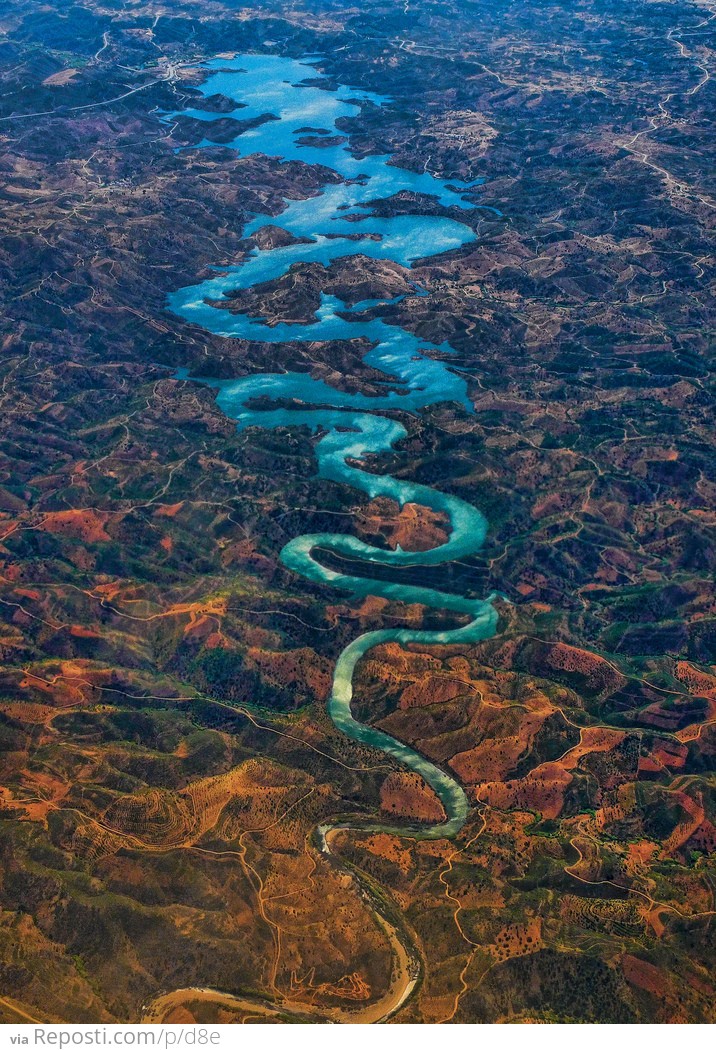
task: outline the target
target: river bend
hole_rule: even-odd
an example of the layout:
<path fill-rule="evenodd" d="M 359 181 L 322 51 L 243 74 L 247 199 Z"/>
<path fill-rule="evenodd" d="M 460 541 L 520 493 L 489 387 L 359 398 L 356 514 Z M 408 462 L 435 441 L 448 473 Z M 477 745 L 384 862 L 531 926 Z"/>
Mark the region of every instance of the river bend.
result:
<path fill-rule="evenodd" d="M 373 595 L 467 615 L 470 621 L 458 628 L 438 631 L 398 629 L 374 630 L 355 639 L 338 657 L 328 707 L 336 728 L 360 743 L 376 747 L 421 776 L 435 790 L 446 812 L 446 821 L 417 829 L 392 828 L 396 833 L 435 837 L 456 835 L 470 811 L 467 797 L 455 778 L 410 747 L 378 729 L 358 722 L 351 713 L 354 671 L 359 660 L 372 647 L 389 642 L 434 645 L 477 642 L 495 633 L 497 615 L 490 600 L 476 600 L 429 588 L 342 574 L 321 564 L 313 554 L 318 548 L 362 562 L 398 566 L 436 565 L 475 554 L 485 541 L 486 521 L 476 507 L 429 487 L 363 471 L 358 465 L 366 456 L 390 450 L 407 434 L 402 424 L 390 416 L 391 410 L 416 412 L 438 402 L 453 401 L 472 411 L 464 378 L 449 367 L 453 348 L 447 343 L 433 344 L 379 318 L 379 308 L 391 301 L 371 300 L 349 307 L 334 296 L 322 294 L 320 308 L 309 324 L 279 323 L 270 327 L 262 320 L 221 307 L 221 300 L 233 292 L 284 276 L 295 263 L 317 262 L 329 267 L 333 260 L 353 255 L 392 260 L 404 267 L 476 240 L 471 227 L 453 218 L 421 215 L 377 216 L 370 205 L 404 191 L 428 195 L 444 205 L 472 211 L 476 203 L 464 196 L 473 184 L 450 182 L 393 165 L 388 154 L 357 158 L 336 122 L 355 115 L 359 106 L 384 106 L 389 98 L 343 86 L 336 88 L 318 74 L 310 61 L 263 55 L 244 55 L 208 62 L 201 92 L 205 97 L 219 94 L 234 101 L 237 109 L 227 114 L 243 121 L 264 120 L 227 144 L 242 157 L 256 153 L 328 168 L 341 177 L 307 200 L 287 200 L 280 216 L 256 215 L 243 231 L 247 237 L 268 225 L 278 224 L 300 241 L 266 250 L 255 249 L 238 265 L 216 269 L 213 277 L 170 294 L 169 307 L 174 313 L 216 335 L 270 343 L 363 339 L 371 344 L 364 361 L 387 376 L 381 395 L 344 392 L 304 373 L 258 374 L 235 380 L 202 380 L 217 389 L 217 404 L 240 428 L 306 426 L 320 435 L 315 447 L 319 477 L 349 485 L 371 497 L 386 496 L 400 504 L 416 503 L 448 516 L 451 531 L 445 544 L 424 552 L 379 549 L 351 535 L 324 533 L 302 535 L 288 542 L 280 554 L 285 566 L 313 582 L 346 591 L 358 598 Z M 220 115 L 199 106 L 163 116 L 167 122 L 182 116 L 209 123 Z M 301 407 L 252 408 L 255 399 L 299 403 Z M 213 145 L 204 138 L 194 148 Z"/>

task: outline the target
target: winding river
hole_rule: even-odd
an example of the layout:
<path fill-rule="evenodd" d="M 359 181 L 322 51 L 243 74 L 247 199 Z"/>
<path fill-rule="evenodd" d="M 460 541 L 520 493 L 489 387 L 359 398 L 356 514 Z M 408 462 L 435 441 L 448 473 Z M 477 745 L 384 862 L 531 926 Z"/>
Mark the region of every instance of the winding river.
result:
<path fill-rule="evenodd" d="M 235 119 L 262 122 L 238 135 L 228 146 L 243 156 L 259 153 L 331 169 L 341 180 L 327 183 L 317 195 L 306 200 L 287 199 L 279 217 L 257 214 L 244 230 L 247 237 L 268 225 L 278 224 L 296 238 L 286 246 L 252 251 L 239 265 L 218 269 L 210 279 L 178 290 L 168 298 L 172 312 L 216 335 L 270 343 L 364 339 L 372 346 L 363 360 L 386 375 L 381 395 L 343 392 L 305 373 L 261 374 L 234 380 L 199 380 L 217 389 L 217 404 L 240 428 L 305 426 L 320 435 L 315 447 L 319 477 L 349 485 L 371 497 L 386 496 L 402 504 L 416 503 L 448 516 L 450 535 L 442 546 L 423 552 L 378 549 L 349 534 L 317 533 L 293 538 L 280 553 L 285 566 L 307 579 L 362 597 L 370 595 L 452 611 L 469 618 L 464 626 L 440 631 L 388 629 L 369 632 L 354 640 L 338 657 L 328 707 L 335 726 L 352 739 L 379 749 L 420 775 L 440 797 L 447 819 L 431 826 L 390 828 L 396 833 L 435 838 L 455 836 L 467 818 L 470 803 L 454 777 L 408 746 L 352 717 L 353 674 L 360 659 L 370 648 L 388 642 L 433 645 L 475 642 L 493 635 L 498 617 L 490 599 L 475 600 L 429 588 L 343 574 L 323 565 L 315 552 L 328 551 L 361 562 L 392 566 L 432 566 L 475 554 L 485 541 L 486 521 L 481 513 L 467 502 L 428 487 L 368 472 L 357 466 L 366 456 L 388 451 L 407 435 L 404 426 L 390 415 L 392 409 L 413 412 L 450 400 L 472 410 L 464 378 L 450 368 L 451 346 L 432 344 L 379 317 L 382 300 L 369 300 L 350 307 L 326 293 L 311 323 L 273 325 L 220 306 L 223 296 L 285 275 L 294 264 L 312 262 L 330 266 L 332 260 L 358 254 L 407 266 L 476 240 L 471 227 L 452 218 L 420 215 L 376 216 L 370 204 L 404 191 L 428 195 L 449 207 L 475 211 L 475 201 L 464 196 L 473 184 L 449 182 L 392 165 L 389 155 L 356 158 L 337 122 L 355 115 L 359 106 L 384 106 L 389 100 L 383 96 L 334 85 L 318 74 L 311 61 L 261 55 L 246 55 L 206 63 L 207 76 L 199 90 L 206 97 L 219 94 L 236 102 Z M 207 123 L 220 115 L 198 107 L 163 116 L 168 122 L 185 115 Z M 257 398 L 277 402 L 300 403 L 300 407 L 253 408 Z M 323 852 L 330 852 L 331 827 L 319 828 Z M 400 1003 L 413 986 L 407 968 Z M 398 929 L 388 923 L 401 946 Z M 213 145 L 204 138 L 196 147 Z"/>

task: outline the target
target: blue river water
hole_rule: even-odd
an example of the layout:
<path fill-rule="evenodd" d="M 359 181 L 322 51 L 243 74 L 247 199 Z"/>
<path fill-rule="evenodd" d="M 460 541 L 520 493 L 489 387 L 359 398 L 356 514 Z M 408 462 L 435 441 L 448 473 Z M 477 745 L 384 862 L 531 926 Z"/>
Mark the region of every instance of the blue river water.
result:
<path fill-rule="evenodd" d="M 451 532 L 443 545 L 423 552 L 379 549 L 351 535 L 320 533 L 299 536 L 285 545 L 280 556 L 287 568 L 316 583 L 338 588 L 358 598 L 370 595 L 452 611 L 470 618 L 464 626 L 440 631 L 388 629 L 369 632 L 354 640 L 337 659 L 328 709 L 337 728 L 356 741 L 378 748 L 423 777 L 441 799 L 447 820 L 428 827 L 389 830 L 429 837 L 456 835 L 470 811 L 467 797 L 454 777 L 411 748 L 378 729 L 358 722 L 352 715 L 353 676 L 358 661 L 372 647 L 385 643 L 434 645 L 476 642 L 493 635 L 498 620 L 491 598 L 476 600 L 429 588 L 342 574 L 326 567 L 313 554 L 320 549 L 360 561 L 389 566 L 436 565 L 472 555 L 484 544 L 487 524 L 481 512 L 466 502 L 429 487 L 365 471 L 357 466 L 366 456 L 390 450 L 407 434 L 403 425 L 388 414 L 395 409 L 415 413 L 433 404 L 451 400 L 472 411 L 464 378 L 449 367 L 453 350 L 447 343 L 433 344 L 375 316 L 375 309 L 395 300 L 369 300 L 350 307 L 326 293 L 313 320 L 306 324 L 282 323 L 274 325 L 221 307 L 221 300 L 232 292 L 282 277 L 295 264 L 313 262 L 329 267 L 333 260 L 358 255 L 390 260 L 405 267 L 476 240 L 472 227 L 451 217 L 412 215 L 377 217 L 370 205 L 404 191 L 428 195 L 446 206 L 472 211 L 477 205 L 466 193 L 477 183 L 450 182 L 395 166 L 388 155 L 355 157 L 348 137 L 335 122 L 355 116 L 360 106 L 383 106 L 390 100 L 383 96 L 332 84 L 318 73 L 310 61 L 263 55 L 243 55 L 206 63 L 207 75 L 199 91 L 206 97 L 220 94 L 234 101 L 237 108 L 226 115 L 242 121 L 268 118 L 238 135 L 228 146 L 241 156 L 257 154 L 324 167 L 334 173 L 316 195 L 306 200 L 286 199 L 280 216 L 256 215 L 243 230 L 247 237 L 268 225 L 279 225 L 301 241 L 270 249 L 255 248 L 239 265 L 216 269 L 214 277 L 171 293 L 168 306 L 174 313 L 216 335 L 270 343 L 364 339 L 372 345 L 363 360 L 387 375 L 383 394 L 345 393 L 305 373 L 259 374 L 235 380 L 201 380 L 217 390 L 217 405 L 242 428 L 304 426 L 321 435 L 315 446 L 319 477 L 351 486 L 371 497 L 386 496 L 400 504 L 417 503 L 447 516 Z M 198 107 L 164 115 L 166 122 L 183 115 L 208 123 L 220 115 Z M 256 398 L 300 402 L 300 407 L 253 408 Z M 213 146 L 205 137 L 194 148 Z M 415 295 L 427 294 L 414 285 Z"/>

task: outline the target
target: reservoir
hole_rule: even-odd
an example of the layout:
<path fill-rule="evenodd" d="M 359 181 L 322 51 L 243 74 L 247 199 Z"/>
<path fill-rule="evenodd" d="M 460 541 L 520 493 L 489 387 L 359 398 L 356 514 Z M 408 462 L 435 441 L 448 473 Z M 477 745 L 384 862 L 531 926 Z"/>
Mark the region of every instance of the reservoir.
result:
<path fill-rule="evenodd" d="M 337 122 L 355 116 L 360 106 L 385 106 L 389 98 L 333 84 L 318 73 L 310 61 L 263 55 L 243 55 L 206 63 L 207 77 L 199 90 L 206 97 L 219 94 L 235 102 L 237 109 L 220 117 L 262 122 L 244 131 L 227 145 L 242 157 L 256 154 L 328 168 L 331 178 L 314 198 L 286 201 L 281 215 L 255 215 L 243 231 L 247 237 L 268 225 L 279 225 L 300 241 L 266 250 L 255 248 L 239 265 L 220 268 L 207 280 L 177 290 L 169 298 L 169 308 L 180 317 L 216 335 L 267 343 L 363 339 L 371 345 L 363 360 L 386 375 L 381 395 L 343 392 L 304 373 L 259 374 L 232 380 L 201 380 L 217 390 L 217 404 L 240 428 L 304 426 L 319 435 L 315 448 L 319 477 L 351 486 L 372 498 L 385 495 L 400 504 L 417 503 L 447 516 L 451 531 L 444 545 L 424 552 L 379 549 L 349 534 L 318 533 L 298 536 L 284 547 L 280 557 L 286 567 L 309 580 L 362 598 L 370 595 L 452 611 L 469 618 L 463 626 L 440 631 L 385 629 L 363 634 L 344 649 L 337 660 L 328 707 L 335 726 L 352 739 L 385 752 L 422 777 L 438 794 L 446 813 L 446 822 L 419 828 L 389 828 L 396 833 L 436 838 L 457 834 L 470 812 L 467 797 L 454 777 L 411 748 L 378 729 L 356 721 L 351 714 L 354 669 L 370 648 L 384 643 L 437 645 L 475 643 L 494 634 L 498 618 L 490 598 L 476 600 L 423 587 L 342 574 L 323 566 L 314 554 L 319 548 L 368 563 L 399 566 L 436 565 L 475 554 L 484 542 L 487 524 L 481 512 L 464 501 L 429 487 L 367 472 L 356 465 L 367 456 L 389 451 L 407 434 L 390 410 L 416 413 L 438 402 L 456 402 L 472 412 L 464 378 L 449 367 L 453 349 L 448 343 L 434 344 L 380 318 L 380 307 L 394 300 L 371 300 L 349 307 L 334 296 L 322 294 L 319 310 L 307 324 L 279 323 L 270 327 L 261 320 L 221 308 L 221 300 L 233 292 L 282 277 L 296 263 L 319 263 L 328 268 L 333 260 L 355 255 L 390 260 L 404 267 L 476 240 L 471 226 L 452 217 L 419 215 L 378 216 L 371 205 L 403 191 L 427 195 L 446 207 L 474 212 L 476 205 L 466 194 L 476 183 L 451 182 L 393 165 L 388 154 L 356 158 Z M 198 106 L 163 116 L 169 122 L 182 115 L 207 123 L 220 115 Z M 256 398 L 301 403 L 291 408 L 253 408 Z M 205 137 L 192 148 L 214 147 Z"/>

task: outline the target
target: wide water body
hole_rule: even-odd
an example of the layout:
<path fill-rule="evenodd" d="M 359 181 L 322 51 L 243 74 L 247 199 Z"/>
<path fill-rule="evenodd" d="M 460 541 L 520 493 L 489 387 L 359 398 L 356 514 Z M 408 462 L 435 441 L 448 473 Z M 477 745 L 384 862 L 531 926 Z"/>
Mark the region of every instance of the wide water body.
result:
<path fill-rule="evenodd" d="M 308 200 L 287 200 L 280 216 L 258 215 L 245 227 L 246 237 L 267 225 L 278 225 L 309 242 L 266 250 L 255 249 L 240 265 L 222 268 L 211 279 L 176 291 L 168 299 L 174 313 L 216 335 L 266 342 L 367 339 L 372 345 L 364 360 L 387 375 L 382 396 L 344 393 L 303 373 L 253 375 L 237 380 L 201 380 L 218 389 L 217 404 L 241 427 L 271 428 L 302 425 L 322 434 L 316 445 L 319 476 L 349 485 L 367 494 L 428 506 L 450 518 L 450 536 L 442 546 L 426 552 L 380 550 L 352 536 L 328 533 L 305 534 L 287 543 L 280 555 L 286 566 L 306 578 L 364 597 L 370 594 L 468 615 L 467 625 L 443 632 L 389 629 L 362 634 L 341 653 L 336 666 L 328 709 L 336 726 L 354 740 L 379 748 L 422 776 L 440 796 L 448 820 L 428 828 L 390 830 L 435 838 L 455 834 L 467 818 L 469 803 L 456 779 L 412 749 L 379 730 L 356 721 L 351 714 L 354 669 L 364 653 L 380 643 L 472 644 L 495 633 L 497 616 L 490 600 L 479 601 L 422 587 L 341 574 L 322 565 L 312 554 L 318 547 L 360 561 L 399 566 L 435 565 L 473 554 L 483 545 L 487 522 L 471 504 L 424 486 L 365 472 L 354 465 L 367 455 L 390 450 L 407 432 L 387 414 L 392 409 L 415 412 L 441 401 L 455 401 L 472 411 L 464 379 L 449 367 L 450 345 L 434 345 L 373 315 L 382 302 L 374 300 L 349 308 L 333 296 L 324 295 L 317 316 L 307 325 L 281 323 L 269 328 L 262 320 L 221 308 L 221 299 L 231 292 L 283 276 L 294 264 L 311 262 L 329 266 L 333 260 L 357 254 L 410 266 L 414 261 L 454 249 L 476 239 L 469 225 L 450 218 L 413 215 L 385 218 L 374 215 L 370 204 L 406 190 L 435 197 L 444 205 L 473 210 L 476 203 L 463 196 L 473 184 L 449 182 L 394 166 L 387 155 L 355 158 L 347 141 L 333 142 L 339 119 L 355 116 L 359 105 L 385 106 L 386 97 L 340 86 L 331 90 L 309 62 L 273 56 L 245 55 L 207 63 L 208 76 L 200 90 L 205 97 L 220 93 L 237 103 L 233 113 L 219 114 L 198 107 L 164 116 L 168 122 L 183 114 L 207 123 L 227 114 L 243 121 L 270 116 L 264 123 L 237 136 L 228 146 L 244 157 L 256 153 L 328 168 L 342 177 Z M 251 403 L 258 397 L 299 401 L 306 407 L 256 410 Z M 321 148 L 310 142 L 321 136 L 332 139 Z M 200 148 L 214 145 L 205 138 L 195 145 Z M 440 350 L 442 360 L 428 355 Z"/>

